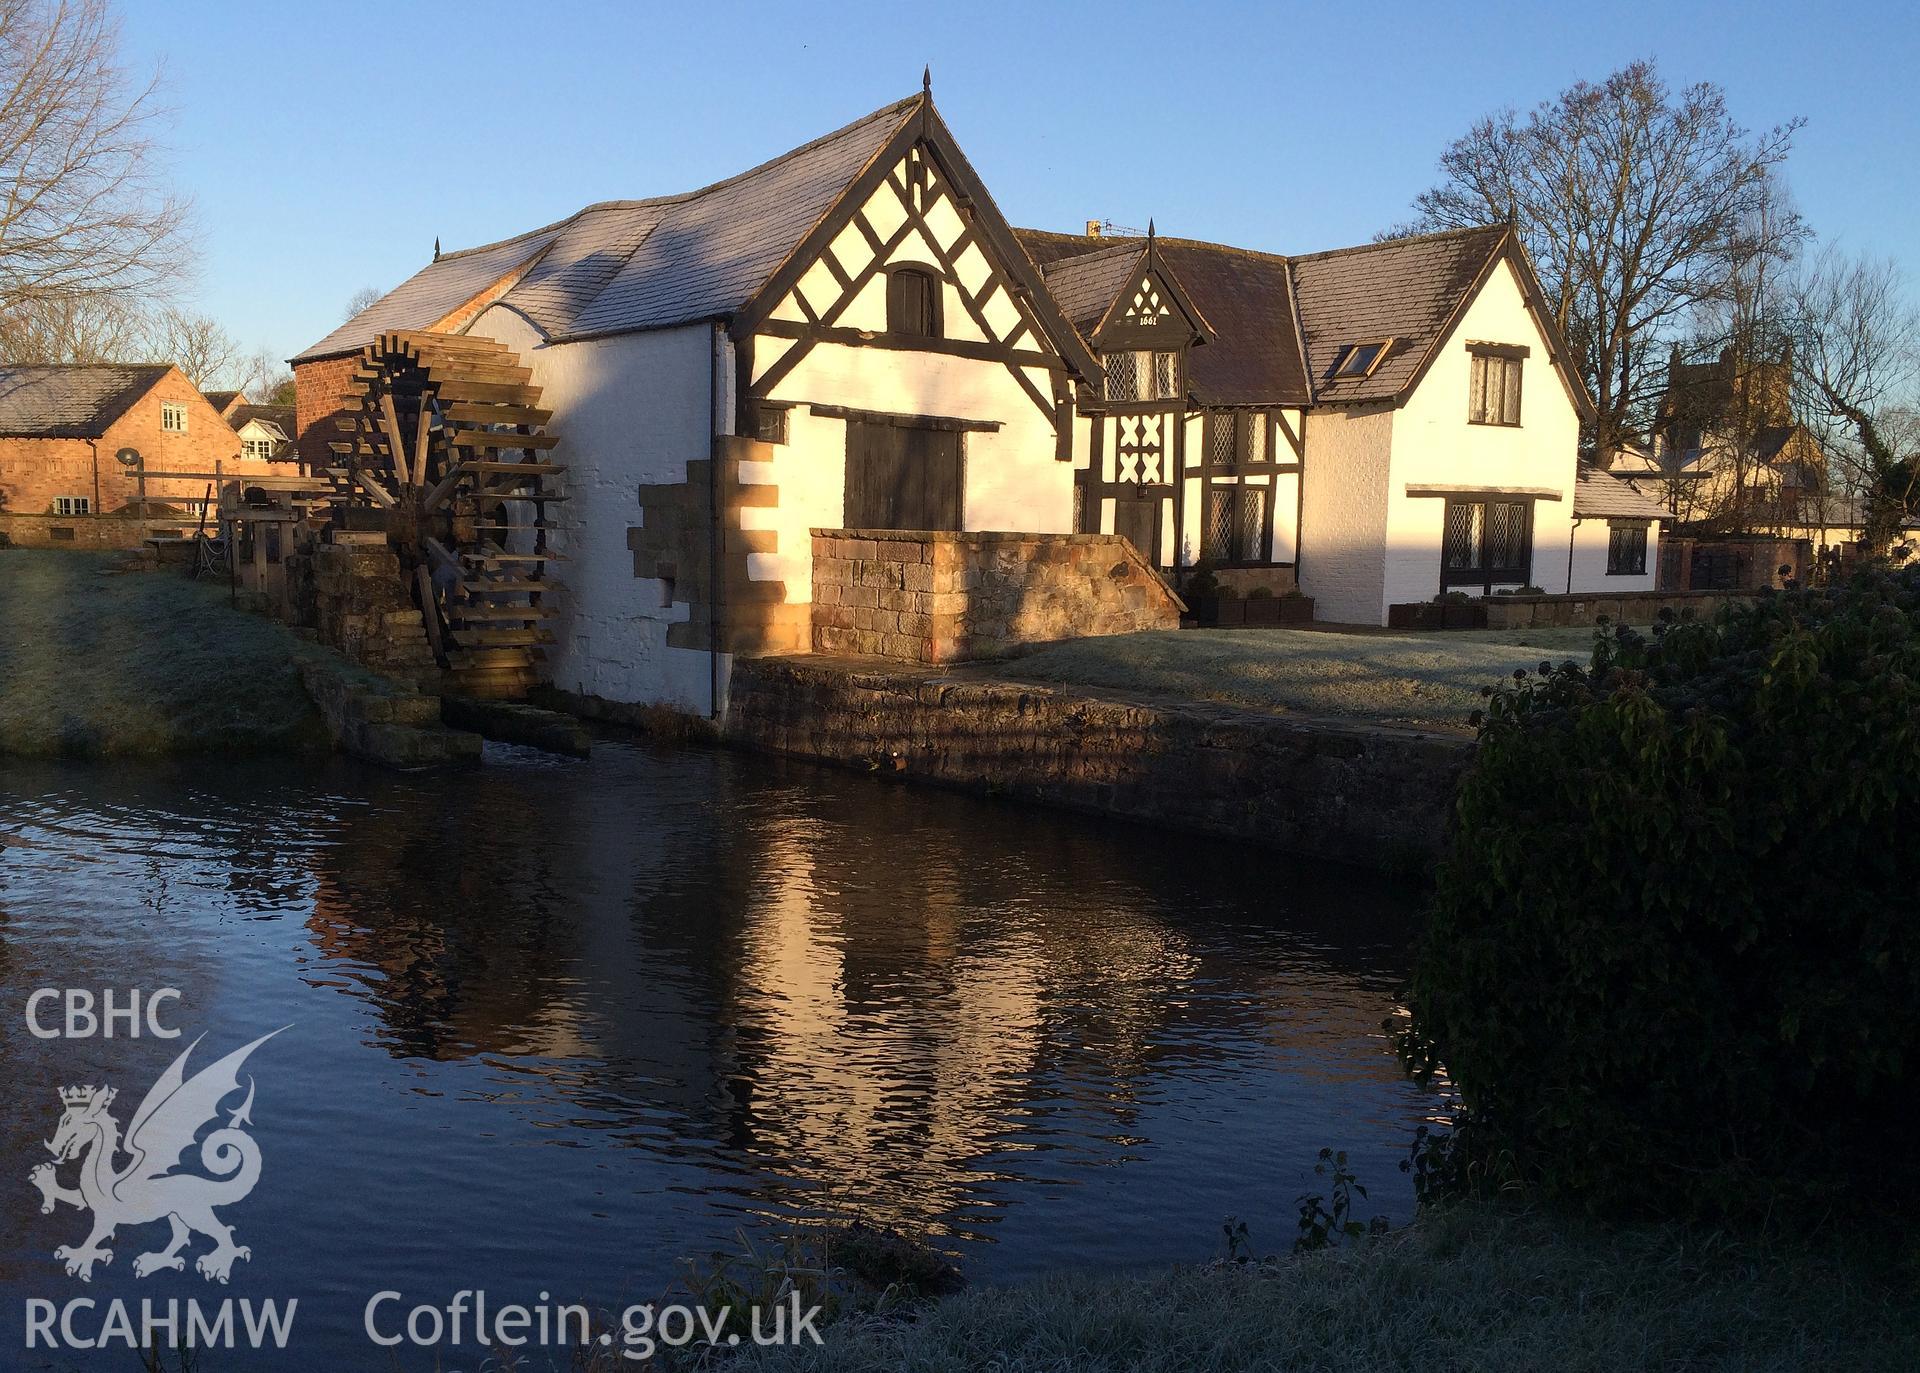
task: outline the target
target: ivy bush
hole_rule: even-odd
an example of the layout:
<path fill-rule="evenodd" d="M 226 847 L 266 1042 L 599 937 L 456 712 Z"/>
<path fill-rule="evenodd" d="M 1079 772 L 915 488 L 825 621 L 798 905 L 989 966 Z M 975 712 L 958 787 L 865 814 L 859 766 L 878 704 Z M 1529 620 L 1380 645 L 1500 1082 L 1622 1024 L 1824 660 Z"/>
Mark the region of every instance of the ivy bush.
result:
<path fill-rule="evenodd" d="M 1707 623 L 1667 624 L 1652 637 L 1602 626 L 1589 667 L 1544 665 L 1489 693 L 1476 764 L 1464 783 L 1397 1043 L 1417 1076 L 1445 1073 L 1460 1093 L 1459 1128 L 1421 1163 L 1435 1194 L 1519 1184 L 1602 1211 L 1719 1217 L 1913 1203 L 1920 1080 L 1920 573 L 1872 571 L 1839 588 L 1771 594 Z"/>

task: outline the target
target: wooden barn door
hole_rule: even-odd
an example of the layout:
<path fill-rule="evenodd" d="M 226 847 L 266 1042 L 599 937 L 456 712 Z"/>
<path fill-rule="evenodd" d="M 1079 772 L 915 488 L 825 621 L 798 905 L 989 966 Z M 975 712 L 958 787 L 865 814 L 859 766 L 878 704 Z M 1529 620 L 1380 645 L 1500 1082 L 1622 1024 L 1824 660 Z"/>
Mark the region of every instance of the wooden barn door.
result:
<path fill-rule="evenodd" d="M 845 523 L 850 528 L 957 531 L 962 528 L 963 465 L 959 432 L 857 421 L 849 421 L 845 494 Z"/>

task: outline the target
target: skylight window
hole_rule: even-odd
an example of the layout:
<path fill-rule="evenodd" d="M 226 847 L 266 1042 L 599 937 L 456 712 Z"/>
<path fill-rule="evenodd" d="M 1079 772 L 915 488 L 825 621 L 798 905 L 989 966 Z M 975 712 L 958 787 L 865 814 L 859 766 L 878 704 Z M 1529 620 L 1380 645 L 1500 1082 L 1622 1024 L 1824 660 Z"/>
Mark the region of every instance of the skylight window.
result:
<path fill-rule="evenodd" d="M 1337 378 L 1364 378 L 1370 376 L 1389 350 L 1394 340 L 1390 338 L 1349 345 L 1341 355 L 1332 374 Z"/>

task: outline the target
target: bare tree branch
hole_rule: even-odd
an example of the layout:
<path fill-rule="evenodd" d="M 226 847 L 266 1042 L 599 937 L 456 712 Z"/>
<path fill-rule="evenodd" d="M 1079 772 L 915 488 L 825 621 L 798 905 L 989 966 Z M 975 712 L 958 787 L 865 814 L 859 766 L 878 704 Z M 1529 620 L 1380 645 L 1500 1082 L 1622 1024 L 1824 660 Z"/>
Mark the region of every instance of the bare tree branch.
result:
<path fill-rule="evenodd" d="M 38 309 L 51 321 L 76 302 L 111 298 L 146 301 L 165 298 L 191 254 L 187 204 L 162 185 L 152 133 L 157 119 L 156 78 L 135 83 L 118 62 L 118 27 L 105 0 L 0 0 L 0 318 Z"/>
<path fill-rule="evenodd" d="M 1593 442 L 1605 448 L 1643 429 L 1661 387 L 1665 346 L 1690 310 L 1725 291 L 1729 269 L 1745 257 L 1787 254 L 1803 231 L 1796 220 L 1772 225 L 1782 237 L 1754 238 L 1747 232 L 1775 169 L 1786 160 L 1798 119 L 1754 137 L 1729 119 L 1721 89 L 1706 82 L 1672 92 L 1651 62 L 1638 62 L 1596 84 L 1580 82 L 1525 115 L 1506 110 L 1482 119 L 1449 147 L 1441 159 L 1442 182 L 1415 199 L 1418 228 L 1429 230 L 1490 223 L 1514 213 L 1561 328 L 1580 357 L 1582 371 L 1600 412 Z"/>

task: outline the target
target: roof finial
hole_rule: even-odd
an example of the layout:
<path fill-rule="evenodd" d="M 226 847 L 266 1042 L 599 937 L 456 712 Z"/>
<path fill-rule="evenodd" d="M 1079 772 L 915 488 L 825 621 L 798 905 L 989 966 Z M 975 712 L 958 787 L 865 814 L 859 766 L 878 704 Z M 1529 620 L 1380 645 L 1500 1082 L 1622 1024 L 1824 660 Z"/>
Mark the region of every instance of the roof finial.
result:
<path fill-rule="evenodd" d="M 437 235 L 434 241 L 433 260 L 437 262 L 441 257 L 441 244 Z"/>
<path fill-rule="evenodd" d="M 923 67 L 923 96 L 930 99 L 931 89 L 930 64 Z"/>
<path fill-rule="evenodd" d="M 1155 238 L 1155 224 L 1154 219 L 1150 216 L 1147 232 L 1147 237 L 1150 242 Z"/>
<path fill-rule="evenodd" d="M 1517 225 L 1517 202 L 1510 198 L 1506 217 L 1508 225 L 1513 226 Z"/>

